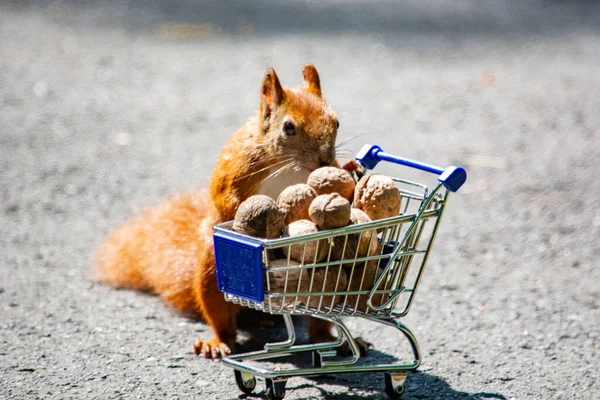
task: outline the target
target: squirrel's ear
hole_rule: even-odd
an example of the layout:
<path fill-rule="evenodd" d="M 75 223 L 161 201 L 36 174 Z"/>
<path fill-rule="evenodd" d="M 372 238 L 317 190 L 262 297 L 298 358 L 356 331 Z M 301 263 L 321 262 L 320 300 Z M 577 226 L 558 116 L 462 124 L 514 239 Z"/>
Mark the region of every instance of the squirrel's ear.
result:
<path fill-rule="evenodd" d="M 271 114 L 284 100 L 284 92 L 274 69 L 270 68 L 267 71 L 263 80 L 261 91 L 261 112 L 263 119 L 268 119 Z"/>
<path fill-rule="evenodd" d="M 315 67 L 311 64 L 305 65 L 303 70 L 304 86 L 305 90 L 321 98 L 321 94 L 320 79 L 318 73 Z"/>

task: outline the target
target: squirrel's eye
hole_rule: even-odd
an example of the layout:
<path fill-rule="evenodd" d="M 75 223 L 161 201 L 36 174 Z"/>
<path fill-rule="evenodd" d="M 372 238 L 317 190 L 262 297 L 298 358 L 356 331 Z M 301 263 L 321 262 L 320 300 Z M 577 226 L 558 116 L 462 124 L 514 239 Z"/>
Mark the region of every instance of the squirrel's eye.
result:
<path fill-rule="evenodd" d="M 337 129 L 339 129 L 340 125 L 339 121 L 337 121 Z"/>
<path fill-rule="evenodd" d="M 290 135 L 290 136 L 295 134 L 295 127 L 291 122 L 287 121 L 286 121 L 283 126 L 283 131 L 286 135 Z"/>

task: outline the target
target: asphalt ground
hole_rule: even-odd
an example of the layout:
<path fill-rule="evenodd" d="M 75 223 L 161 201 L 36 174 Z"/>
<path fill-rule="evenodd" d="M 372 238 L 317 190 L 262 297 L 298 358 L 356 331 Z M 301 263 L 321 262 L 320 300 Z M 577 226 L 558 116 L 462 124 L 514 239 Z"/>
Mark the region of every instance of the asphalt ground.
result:
<path fill-rule="evenodd" d="M 231 2 L 193 1 L 1 1 L 0 8 L 0 399 L 57 399 L 162 398 L 233 399 L 239 396 L 230 368 L 193 356 L 192 345 L 197 336 L 210 337 L 208 326 L 172 311 L 154 296 L 107 287 L 94 281 L 89 269 L 94 250 L 105 234 L 140 209 L 180 190 L 205 186 L 223 143 L 257 109 L 259 85 L 266 67 L 275 67 L 284 85 L 300 84 L 303 63 L 313 62 L 320 72 L 323 92 L 341 119 L 340 140 L 357 137 L 344 147 L 351 154 L 366 142 L 379 144 L 389 152 L 441 165 L 460 164 L 468 169 L 469 181 L 458 194 L 452 196 L 414 306 L 403 322 L 413 329 L 423 349 L 423 364 L 407 383 L 406 399 L 596 399 L 600 390 L 599 361 L 600 337 L 600 213 L 598 176 L 600 147 L 600 8 L 595 1 L 378 2 L 356 1 Z M 347 374 L 315 379 L 290 379 L 286 399 L 384 399 L 382 374 Z M 348 322 L 353 332 L 375 343 L 370 362 L 385 362 L 409 355 L 399 337 L 356 318 Z M 245 314 L 239 339 L 241 349 L 254 349 L 286 335 L 281 323 L 254 325 L 256 314 Z M 391 167 L 383 172 L 427 180 L 431 178 Z M 305 342 L 304 319 L 298 318 L 299 338 Z M 262 382 L 256 396 L 264 399 Z"/>

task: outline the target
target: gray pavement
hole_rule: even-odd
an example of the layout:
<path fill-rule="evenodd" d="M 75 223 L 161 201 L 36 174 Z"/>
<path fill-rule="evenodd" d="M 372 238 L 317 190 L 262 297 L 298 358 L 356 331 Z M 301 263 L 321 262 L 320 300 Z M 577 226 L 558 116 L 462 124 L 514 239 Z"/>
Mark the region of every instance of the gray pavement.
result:
<path fill-rule="evenodd" d="M 171 311 L 157 297 L 107 287 L 93 281 L 89 268 L 93 251 L 107 232 L 141 208 L 177 191 L 205 185 L 223 142 L 256 110 L 259 85 L 266 67 L 274 66 L 285 85 L 299 84 L 303 63 L 314 62 L 321 75 L 323 91 L 341 119 L 340 139 L 359 136 L 345 147 L 354 153 L 363 142 L 374 142 L 391 152 L 442 165 L 460 163 L 469 170 L 469 183 L 451 201 L 415 304 L 404 322 L 415 330 L 425 356 L 419 372 L 410 376 L 405 399 L 596 399 L 600 390 L 600 270 L 596 264 L 600 251 L 600 162 L 600 8 L 595 1 L 376 2 L 174 1 L 4 1 L 0 8 L 0 399 L 239 398 L 232 371 L 220 364 L 197 358 L 191 352 L 195 337 L 211 335 L 206 325 Z M 287 399 L 382 399 L 382 376 L 350 374 L 325 378 L 289 380 Z M 351 320 L 351 329 L 376 344 L 370 361 L 381 362 L 408 354 L 399 338 L 359 320 Z M 256 348 L 285 334 L 279 325 L 258 330 L 247 321 L 239 339 L 244 349 Z"/>

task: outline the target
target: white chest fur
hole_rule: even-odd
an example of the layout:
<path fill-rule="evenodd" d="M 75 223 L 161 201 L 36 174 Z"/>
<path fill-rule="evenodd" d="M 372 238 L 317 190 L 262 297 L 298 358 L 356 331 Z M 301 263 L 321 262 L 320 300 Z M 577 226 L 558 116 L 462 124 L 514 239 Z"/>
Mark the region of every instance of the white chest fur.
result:
<path fill-rule="evenodd" d="M 310 171 L 306 169 L 301 169 L 298 171 L 289 170 L 275 176 L 272 176 L 264 181 L 259 188 L 258 194 L 266 195 L 275 200 L 284 189 L 291 185 L 302 183 L 306 183 L 307 179 L 310 174 Z"/>

